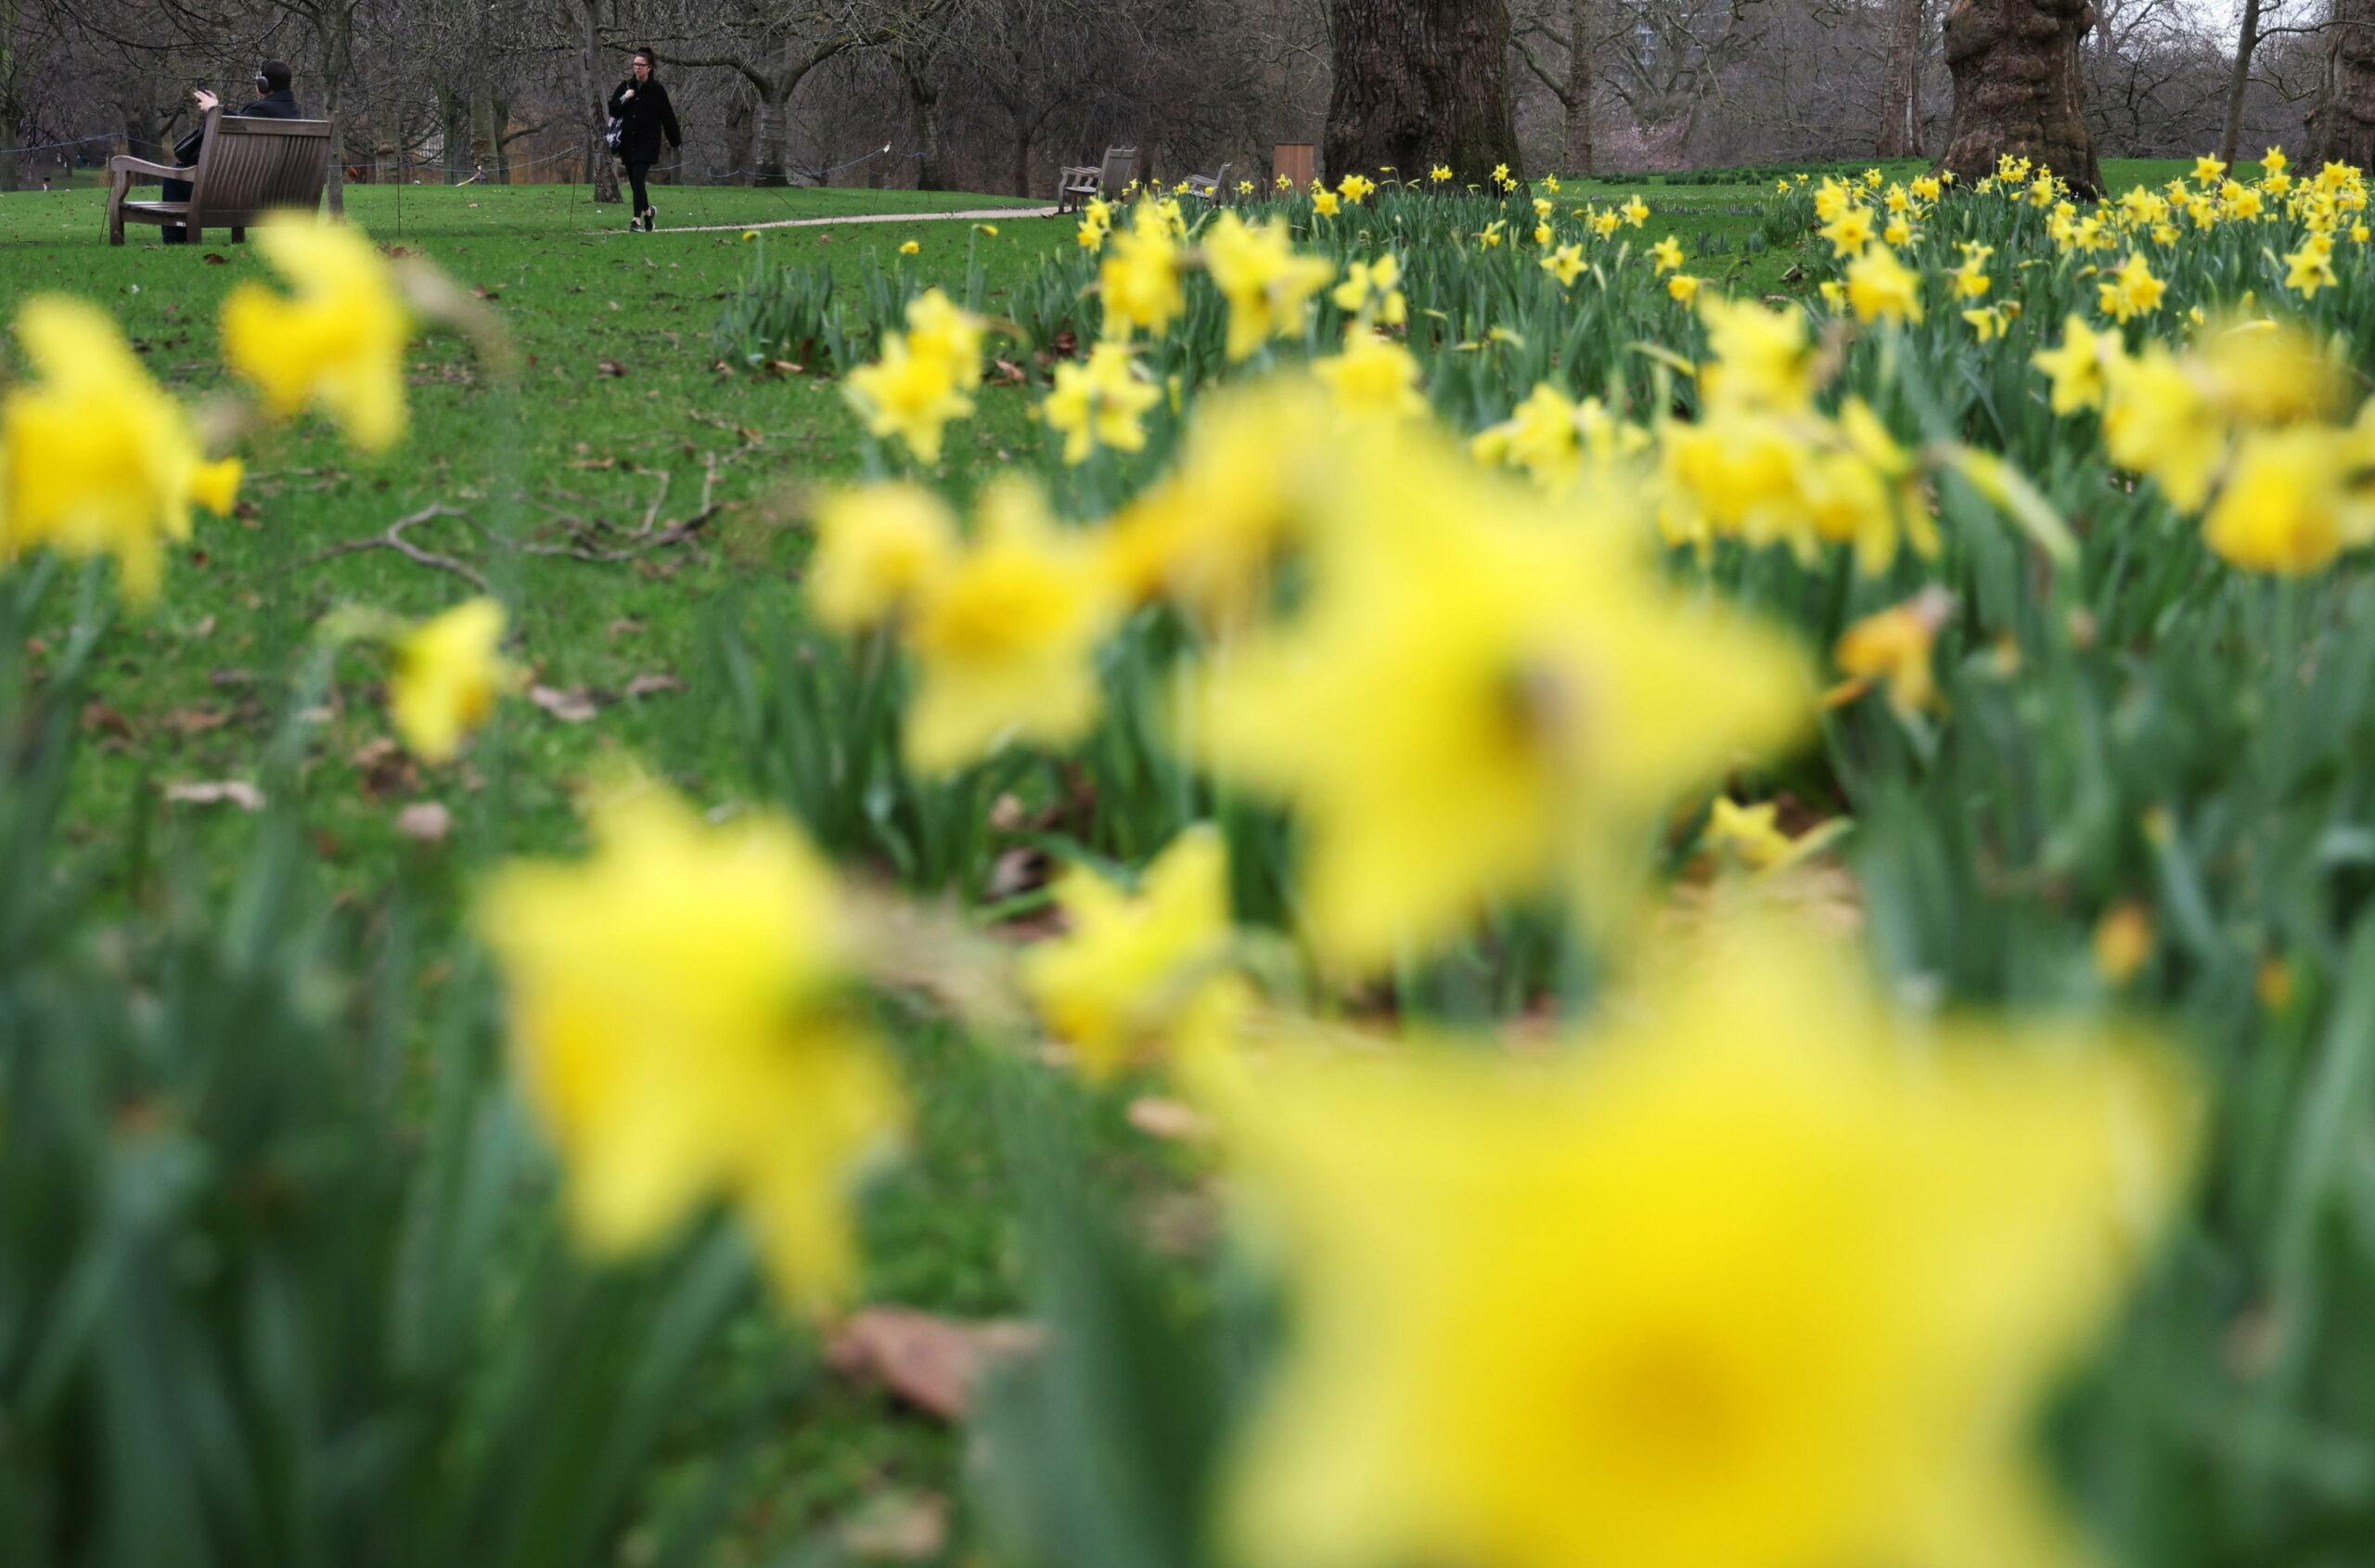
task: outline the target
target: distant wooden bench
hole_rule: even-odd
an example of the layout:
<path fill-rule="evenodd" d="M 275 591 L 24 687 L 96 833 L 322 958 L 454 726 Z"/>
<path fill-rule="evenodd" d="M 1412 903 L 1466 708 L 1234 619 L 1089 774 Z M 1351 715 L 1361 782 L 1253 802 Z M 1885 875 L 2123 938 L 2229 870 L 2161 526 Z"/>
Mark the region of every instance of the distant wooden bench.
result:
<path fill-rule="evenodd" d="M 1108 148 L 1101 166 L 1065 166 L 1059 172 L 1057 212 L 1060 213 L 1080 209 L 1092 197 L 1113 201 L 1133 177 L 1137 159 L 1136 148 L 1111 147 Z"/>
<path fill-rule="evenodd" d="M 246 227 L 274 209 L 315 207 L 325 187 L 333 142 L 331 121 L 227 116 L 219 109 L 208 111 L 203 144 L 196 165 L 176 168 L 119 154 L 109 163 L 113 182 L 107 211 L 109 244 L 123 244 L 125 222 L 186 226 L 190 241 L 199 241 L 205 227 L 229 228 L 232 243 L 244 242 Z M 135 179 L 186 180 L 192 190 L 186 201 L 129 200 L 129 189 Z"/>
<path fill-rule="evenodd" d="M 1187 176 L 1188 195 L 1200 197 L 1215 207 L 1228 203 L 1231 194 L 1228 183 L 1232 163 L 1223 162 L 1215 174 L 1209 176 L 1191 174 Z"/>

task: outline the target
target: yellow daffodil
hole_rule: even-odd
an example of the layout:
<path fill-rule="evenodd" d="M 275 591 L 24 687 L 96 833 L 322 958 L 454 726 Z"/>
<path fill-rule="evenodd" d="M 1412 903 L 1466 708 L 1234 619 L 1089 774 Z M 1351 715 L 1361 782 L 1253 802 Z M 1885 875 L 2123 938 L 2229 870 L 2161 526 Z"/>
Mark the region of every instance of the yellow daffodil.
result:
<path fill-rule="evenodd" d="M 464 602 L 405 631 L 392 641 L 389 694 L 391 717 L 407 750 L 426 763 L 443 764 L 455 758 L 464 739 L 492 717 L 499 695 L 517 684 L 519 673 L 498 653 L 507 621 L 502 605 L 494 598 L 482 597 Z"/>
<path fill-rule="evenodd" d="M 2109 984 L 2116 987 L 2127 984 L 2150 959 L 2157 937 L 2149 909 L 2134 901 L 2124 901 L 2105 912 L 2095 927 L 2090 945 L 2095 969 Z"/>
<path fill-rule="evenodd" d="M 983 322 L 952 303 L 943 291 L 935 288 L 910 301 L 905 309 L 906 332 L 886 331 L 879 361 L 850 372 L 844 395 L 876 437 L 898 436 L 924 462 L 938 461 L 946 425 L 973 412 L 971 391 L 980 385 Z"/>
<path fill-rule="evenodd" d="M 1685 258 L 1678 239 L 1670 234 L 1650 248 L 1655 272 L 1661 274 L 1681 270 Z"/>
<path fill-rule="evenodd" d="M 1620 461 L 1639 455 L 1650 443 L 1648 432 L 1611 415 L 1597 397 L 1573 401 L 1551 383 L 1538 383 L 1507 420 L 1478 433 L 1470 443 L 1472 456 L 1489 466 L 1511 466 L 1527 471 L 1546 489 L 1561 494 L 1571 491 L 1587 470 L 1601 478 L 1611 474 Z"/>
<path fill-rule="evenodd" d="M 1399 260 L 1389 252 L 1371 262 L 1354 260 L 1348 263 L 1344 278 L 1330 293 L 1331 302 L 1341 310 L 1392 327 L 1403 327 L 1408 322 L 1406 300 L 1400 287 L 1402 274 Z"/>
<path fill-rule="evenodd" d="M 1421 417 L 1428 407 L 1419 391 L 1420 370 L 1416 359 L 1400 344 L 1379 332 L 1354 324 L 1347 329 L 1344 349 L 1340 354 L 1315 362 L 1311 371 L 1329 392 L 1339 414 L 1357 422 L 1394 422 Z"/>
<path fill-rule="evenodd" d="M 1140 1058 L 1208 1048 L 1245 996 L 1244 987 L 1226 968 L 1231 937 L 1226 845 L 1215 828 L 1201 826 L 1186 830 L 1147 868 L 1136 895 L 1085 868 L 1068 871 L 1054 886 L 1068 929 L 1064 935 L 1033 945 L 1021 960 L 1022 985 L 1052 1034 L 1071 1047 L 1085 1072 L 1104 1078 Z"/>
<path fill-rule="evenodd" d="M 2065 319 L 2062 341 L 2058 347 L 2035 353 L 2033 363 L 2051 379 L 2050 405 L 2054 414 L 2064 415 L 2100 406 L 2105 393 L 2105 363 L 2120 352 L 2116 341 L 2097 333 L 2074 312 Z"/>
<path fill-rule="evenodd" d="M 1693 305 L 1701 290 L 1702 280 L 1696 276 L 1685 273 L 1678 273 L 1666 279 L 1666 289 L 1670 299 L 1686 306 Z"/>
<path fill-rule="evenodd" d="M 1068 466 L 1082 463 L 1099 446 L 1124 452 L 1141 451 L 1147 442 L 1141 419 L 1162 397 L 1162 392 L 1145 376 L 1123 343 L 1109 341 L 1095 346 L 1085 363 L 1066 360 L 1055 367 L 1053 391 L 1039 407 L 1049 427 L 1066 437 L 1063 456 Z"/>
<path fill-rule="evenodd" d="M 237 285 L 224 302 L 220 325 L 224 353 L 233 370 L 258 389 L 270 414 L 284 418 L 313 404 L 329 414 L 354 445 L 368 451 L 385 450 L 402 435 L 406 422 L 403 353 L 411 328 L 410 316 L 385 262 L 362 231 L 345 224 L 320 224 L 309 216 L 280 214 L 267 219 L 256 231 L 257 249 L 296 291 L 284 297 L 251 280 Z"/>
<path fill-rule="evenodd" d="M 1921 322 L 1924 313 L 1919 275 L 1906 267 L 1886 245 L 1870 246 L 1848 265 L 1846 276 L 1847 297 L 1858 318 L 1864 321 L 1886 320 Z"/>
<path fill-rule="evenodd" d="M 1171 323 L 1186 311 L 1186 298 L 1181 276 L 1182 257 L 1177 238 L 1153 202 L 1140 202 L 1132 213 L 1129 229 L 1113 233 L 1099 268 L 1099 290 L 1106 320 L 1106 336 L 1126 336 L 1130 329 L 1143 329 L 1158 339 L 1166 336 Z"/>
<path fill-rule="evenodd" d="M 113 557 L 124 597 L 137 603 L 153 599 L 161 583 L 165 544 L 188 538 L 193 504 L 224 515 L 232 509 L 242 470 L 238 459 L 206 460 L 186 412 L 151 379 L 110 317 L 94 305 L 60 295 L 36 295 L 20 306 L 14 325 L 35 376 L 0 394 L 0 564 L 43 546 L 76 558 Z"/>
<path fill-rule="evenodd" d="M 1848 258 L 1859 255 L 1874 238 L 1874 225 L 1869 210 L 1860 206 L 1850 206 L 1841 212 L 1840 216 L 1820 230 L 1822 237 L 1831 244 L 1835 257 Z"/>
<path fill-rule="evenodd" d="M 1301 542 L 1318 518 L 1329 484 L 1322 469 L 1309 460 L 1332 440 L 1335 419 L 1323 392 L 1308 379 L 1292 378 L 1225 388 L 1199 399 L 1177 461 L 1169 472 L 1137 495 L 1117 515 L 1105 539 L 1110 578 L 1132 601 L 1168 598 L 1209 627 L 1225 630 L 1250 620 L 1265 598 L 1274 566 Z"/>
<path fill-rule="evenodd" d="M 936 495 L 919 485 L 895 481 L 837 493 L 817 508 L 815 549 L 803 587 L 808 606 L 819 623 L 845 634 L 865 630 L 899 615 L 954 559 L 957 549 L 956 520 Z"/>
<path fill-rule="evenodd" d="M 977 538 L 944 571 L 923 585 L 903 632 L 920 666 L 920 684 L 905 715 L 905 745 L 911 765 L 926 773 L 948 773 L 990 754 L 1012 739 L 1059 746 L 1078 738 L 1094 720 L 1098 698 L 1092 653 L 1112 620 L 1111 586 L 1091 540 L 1055 523 L 1039 495 L 1021 480 L 1004 480 L 984 495 Z"/>
<path fill-rule="evenodd" d="M 1784 641 L 1713 606 L 1687 607 L 1659 582 L 1620 530 L 1576 528 L 1413 433 L 1342 474 L 1331 500 L 1345 522 L 1319 532 L 1309 599 L 1289 625 L 1250 639 L 1210 674 L 1189 741 L 1217 775 L 1291 806 L 1306 828 L 1303 889 L 1306 930 L 1325 959 L 1357 970 L 1443 942 L 1496 899 L 1559 890 L 1604 916 L 1642 846 L 1642 827 L 1678 792 L 1742 756 L 1788 743 L 1809 713 L 1804 669 Z"/>
<path fill-rule="evenodd" d="M 2211 549 L 2236 567 L 2279 575 L 2302 575 L 2324 568 L 2348 545 L 2365 542 L 2363 526 L 2350 515 L 2343 488 L 2351 460 L 2343 437 L 2326 427 L 2304 426 L 2246 434 L 2240 444 L 2230 472 L 2203 521 L 2203 538 Z"/>
<path fill-rule="evenodd" d="M 1751 870 L 1762 873 L 1778 872 L 1800 862 L 1839 835 L 1818 829 L 1795 839 L 1778 825 L 1778 805 L 1770 802 L 1743 805 L 1726 796 L 1715 797 L 1701 841 L 1710 849 L 1733 858 Z"/>
<path fill-rule="evenodd" d="M 1938 1023 L 1899 1015 L 1832 938 L 1768 919 L 1718 927 L 1570 1052 L 1544 1062 L 1500 1051 L 1293 1054 L 1257 1066 L 1218 1103 L 1231 1185 L 1290 1279 L 1296 1335 L 1237 1463 L 1230 1530 L 1237 1555 L 1255 1568 L 1453 1562 L 1524 1568 L 1655 1564 L 1709 1568 L 1859 1563 L 2056 1568 L 2083 1559 L 2033 1452 L 2036 1410 L 2115 1305 L 2176 1196 L 2194 1142 L 2192 1088 L 2170 1055 L 2085 1031 Z"/>
<path fill-rule="evenodd" d="M 1314 193 L 1312 199 L 1315 215 L 1321 217 L 1335 217 L 1341 212 L 1342 204 L 1339 196 L 1334 192 L 1322 189 Z"/>
<path fill-rule="evenodd" d="M 2289 267 L 2284 285 L 2306 300 L 2314 299 L 2320 289 L 2337 286 L 2338 277 L 2332 263 L 2330 241 L 2320 236 L 2311 234 L 2298 250 L 2283 256 Z"/>
<path fill-rule="evenodd" d="M 1261 226 L 1247 225 L 1233 212 L 1222 212 L 1203 241 L 1207 269 L 1230 307 L 1226 353 L 1232 362 L 1246 358 L 1271 338 L 1300 333 L 1310 302 L 1333 278 L 1333 264 L 1322 258 L 1296 253 L 1285 221 L 1275 219 Z"/>
<path fill-rule="evenodd" d="M 1864 618 L 1846 629 L 1834 649 L 1834 662 L 1852 681 L 1848 691 L 1834 696 L 1853 696 L 1877 681 L 1885 682 L 1892 706 L 1907 714 L 1937 706 L 1938 693 L 1932 667 L 1935 638 L 1953 609 L 1952 599 L 1942 590 L 1932 588 L 1899 605 Z"/>
<path fill-rule="evenodd" d="M 1803 311 L 1790 305 L 1772 310 L 1753 302 L 1709 298 L 1701 302 L 1700 313 L 1714 360 L 1701 367 L 1699 379 L 1702 395 L 1713 405 L 1792 412 L 1809 408 L 1813 395 L 1813 353 Z"/>
<path fill-rule="evenodd" d="M 2193 375 L 2160 342 L 2151 342 L 2139 355 L 2112 359 L 2107 369 L 2102 431 L 2106 454 L 2113 464 L 2153 478 L 2173 505 L 2187 513 L 2201 509 L 2225 449 L 2224 430 Z"/>
<path fill-rule="evenodd" d="M 1562 287 L 1571 287 L 1586 268 L 1580 244 L 1560 246 L 1556 251 L 1542 257 L 1538 264 L 1543 271 L 1557 278 Z"/>
<path fill-rule="evenodd" d="M 754 815 L 712 829 L 683 803 L 648 788 L 604 800 L 591 816 L 595 854 L 582 862 L 514 864 L 499 873 L 478 906 L 476 925 L 500 961 L 508 994 L 515 1073 L 566 1171 L 568 1213 L 584 1241 L 608 1253 L 649 1247 L 715 1198 L 738 1206 L 779 1290 L 792 1301 L 820 1306 L 848 1296 L 857 1263 L 846 1200 L 854 1177 L 899 1125 L 900 1097 L 861 1008 L 847 996 L 854 957 L 848 921 L 829 869 L 788 821 Z"/>
<path fill-rule="evenodd" d="M 2154 277 L 2144 255 L 2131 251 L 2117 274 L 2099 285 L 2099 307 L 2122 325 L 2138 316 L 2157 310 L 2167 287 L 2164 282 Z"/>

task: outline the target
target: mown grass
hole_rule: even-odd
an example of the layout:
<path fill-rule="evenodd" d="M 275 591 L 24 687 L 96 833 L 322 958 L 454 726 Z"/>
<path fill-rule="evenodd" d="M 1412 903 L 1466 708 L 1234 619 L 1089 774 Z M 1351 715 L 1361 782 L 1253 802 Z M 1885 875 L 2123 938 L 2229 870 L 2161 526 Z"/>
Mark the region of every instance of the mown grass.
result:
<path fill-rule="evenodd" d="M 450 332 L 418 341 L 410 358 L 412 434 L 383 459 L 360 459 L 318 423 L 288 428 L 253 451 L 238 516 L 205 521 L 172 562 L 160 602 L 117 625 L 84 713 L 64 855 L 135 918 L 166 895 L 175 866 L 226 882 L 247 857 L 253 821 L 232 804 L 171 804 L 169 784 L 256 778 L 295 649 L 340 605 L 427 614 L 479 591 L 466 576 L 379 547 L 342 550 L 433 506 L 457 508 L 405 536 L 484 575 L 517 607 L 516 656 L 543 686 L 595 704 L 589 718 L 516 702 L 466 765 L 434 773 L 415 767 L 391 747 L 377 660 L 351 654 L 340 663 L 303 785 L 315 869 L 361 918 L 397 896 L 432 934 L 459 925 L 479 863 L 463 845 L 554 851 L 575 839 L 574 787 L 632 761 L 715 805 L 745 794 L 742 755 L 696 694 L 716 688 L 694 671 L 712 618 L 790 608 L 803 551 L 802 494 L 854 471 L 857 426 L 831 379 L 719 367 L 710 341 L 720 302 L 756 261 L 818 260 L 851 276 L 876 261 L 955 289 L 973 252 L 984 272 L 984 307 L 1072 235 L 1072 222 L 1021 218 L 982 236 L 959 220 L 721 233 L 632 235 L 569 187 L 422 188 L 393 188 L 350 191 L 349 216 L 385 241 L 422 254 L 484 301 L 511 338 L 520 370 L 517 394 L 494 384 L 469 345 Z M 724 1410 L 761 1389 L 770 1426 L 748 1450 L 741 1536 L 754 1552 L 803 1537 L 883 1497 L 956 1493 L 958 1434 L 825 1369 L 813 1341 L 754 1313 L 714 1378 Z M 982 1083 L 976 1053 L 927 1047 L 915 1158 L 868 1206 L 879 1298 L 969 1317 L 1015 1311 L 1022 1288 L 1007 1178 L 981 1140 Z M 213 320 L 230 287 L 266 274 L 254 251 L 220 237 L 177 250 L 137 229 L 122 249 L 104 244 L 99 194 L 80 190 L 0 198 L 0 317 L 43 289 L 95 297 L 115 314 L 161 381 L 193 401 L 223 385 Z M 1000 198 L 904 192 L 680 190 L 658 198 L 667 222 L 728 222 L 1000 205 Z M 993 386 L 948 456 L 951 469 L 992 469 L 1010 443 L 1042 439 L 1024 411 L 1044 388 Z M 707 491 L 716 511 L 690 540 L 620 560 L 586 560 L 496 546 L 631 547 L 611 533 L 569 533 L 562 516 L 629 529 L 693 519 Z M 1123 1183 L 1157 1184 L 1163 1155 L 1115 1116 L 1102 1151 Z M 684 1412 L 687 1484 L 748 1433 L 722 1432 L 700 1408 Z M 450 840 L 421 844 L 397 831 L 398 814 L 428 801 L 454 814 Z M 431 959 L 417 982 L 433 992 L 444 978 Z"/>
<path fill-rule="evenodd" d="M 710 341 L 720 302 L 758 258 L 900 266 L 955 289 L 978 259 L 987 307 L 1072 238 L 1069 220 L 1015 219 L 990 236 L 941 220 L 771 230 L 749 244 L 736 232 L 629 235 L 577 186 L 352 190 L 349 215 L 384 241 L 426 254 L 502 321 L 519 359 L 517 392 L 494 383 L 470 347 L 450 333 L 424 339 L 411 358 L 413 435 L 382 460 L 359 460 L 318 426 L 296 426 L 255 450 L 239 517 L 205 525 L 173 562 L 162 601 L 114 631 L 83 724 L 87 737 L 65 824 L 83 866 L 131 912 L 161 895 L 163 864 L 236 867 L 250 829 L 235 806 L 169 804 L 165 785 L 251 778 L 280 704 L 274 685 L 324 615 L 349 603 L 420 615 L 478 590 L 466 573 L 363 544 L 404 516 L 451 507 L 408 536 L 501 588 L 518 610 L 518 656 L 558 700 L 512 705 L 465 766 L 425 773 L 391 749 L 376 664 L 357 655 L 340 663 L 304 783 L 312 849 L 321 873 L 365 914 L 399 887 L 432 928 L 458 923 L 477 866 L 459 845 L 555 849 L 575 836 L 571 790 L 607 767 L 638 761 L 712 806 L 747 795 L 746 762 L 697 672 L 715 618 L 794 612 L 805 490 L 856 470 L 856 424 L 830 379 L 721 365 Z M 768 1416 L 743 1484 L 743 1537 L 755 1556 L 890 1495 L 957 1493 L 958 1436 L 824 1369 L 807 1338 L 754 1315 L 717 1378 L 722 1409 L 756 1383 Z M 977 1054 L 919 1040 L 917 1157 L 869 1205 L 870 1290 L 879 1298 L 968 1317 L 1014 1311 L 1022 1292 L 1010 1177 L 980 1137 L 986 1084 Z M 169 386 L 199 399 L 222 383 L 212 322 L 226 289 L 263 272 L 251 252 L 221 240 L 173 251 L 144 232 L 121 250 L 104 245 L 97 193 L 73 191 L 0 198 L 0 316 L 34 291 L 64 289 L 106 302 Z M 1571 183 L 1580 200 L 1643 194 L 1654 209 L 1649 234 L 1675 233 L 1716 287 L 1786 292 L 1802 246 L 1756 234 L 1757 201 L 1769 183 L 1678 186 L 1653 179 Z M 657 197 L 672 225 L 990 206 L 998 199 L 863 191 L 677 189 Z M 1042 434 L 1027 418 L 1046 374 L 1030 363 L 1026 383 L 985 386 L 982 416 L 956 428 L 944 469 L 960 488 Z M 1110 1105 L 1095 1150 L 1116 1190 L 1149 1202 L 1180 1201 L 1167 1154 Z M 397 830 L 398 813 L 430 801 L 460 819 L 450 842 L 417 843 Z M 724 1445 L 703 1410 L 687 1410 L 683 1470 L 698 1473 Z M 2114 186 L 2166 178 L 2176 162 L 2110 166 Z M 688 541 L 648 548 L 652 531 L 706 514 Z M 960 1513 L 949 1556 L 970 1552 L 978 1533 Z M 589 559 L 536 551 L 572 548 L 629 559 Z"/>

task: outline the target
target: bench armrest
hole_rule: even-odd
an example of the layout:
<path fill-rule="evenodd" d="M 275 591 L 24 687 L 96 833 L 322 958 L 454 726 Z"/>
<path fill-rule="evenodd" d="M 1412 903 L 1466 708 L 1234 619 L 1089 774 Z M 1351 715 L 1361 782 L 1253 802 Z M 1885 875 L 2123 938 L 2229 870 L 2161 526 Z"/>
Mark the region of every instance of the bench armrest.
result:
<path fill-rule="evenodd" d="M 114 155 L 109 161 L 109 167 L 111 174 L 143 175 L 157 179 L 189 179 L 195 174 L 195 168 L 162 165 L 127 155 Z"/>

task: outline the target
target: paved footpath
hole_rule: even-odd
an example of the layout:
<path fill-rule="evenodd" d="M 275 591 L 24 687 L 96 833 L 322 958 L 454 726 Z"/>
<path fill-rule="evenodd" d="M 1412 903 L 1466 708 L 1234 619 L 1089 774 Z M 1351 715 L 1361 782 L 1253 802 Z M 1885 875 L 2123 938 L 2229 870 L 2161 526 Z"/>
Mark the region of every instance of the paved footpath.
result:
<path fill-rule="evenodd" d="M 961 211 L 863 214 L 762 221 L 724 225 L 663 226 L 657 233 L 739 232 L 797 226 L 822 226 L 855 224 L 942 221 L 994 221 L 1051 216 L 1058 211 L 1052 206 L 1041 207 L 1007 207 Z"/>

